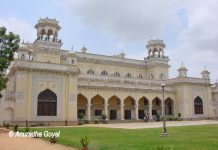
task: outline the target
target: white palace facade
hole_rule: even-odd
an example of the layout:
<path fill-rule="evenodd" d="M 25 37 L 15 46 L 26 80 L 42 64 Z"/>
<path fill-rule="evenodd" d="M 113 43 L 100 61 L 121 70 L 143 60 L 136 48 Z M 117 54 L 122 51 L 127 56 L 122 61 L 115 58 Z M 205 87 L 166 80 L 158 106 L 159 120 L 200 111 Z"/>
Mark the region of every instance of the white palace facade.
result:
<path fill-rule="evenodd" d="M 77 122 L 78 118 L 78 113 L 83 113 L 86 120 L 94 120 L 101 117 L 102 113 L 106 115 L 109 121 L 114 120 L 120 121 L 125 120 L 136 120 L 143 119 L 144 115 L 148 114 L 150 120 L 155 120 L 157 114 L 177 117 L 179 113 L 183 119 L 208 119 L 217 118 L 218 114 L 218 84 L 213 88 L 209 78 L 209 72 L 205 69 L 201 72 L 202 78 L 187 77 L 187 69 L 182 65 L 178 70 L 178 76 L 175 78 L 169 78 L 169 59 L 164 53 L 165 45 L 162 40 L 150 40 L 146 45 L 149 54 L 143 60 L 129 59 L 122 53 L 115 56 L 108 56 L 88 53 L 87 48 L 83 47 L 80 52 L 75 52 L 61 49 L 62 43 L 58 38 L 58 32 L 61 28 L 55 19 L 44 18 L 39 20 L 35 27 L 37 31 L 37 39 L 32 43 L 23 43 L 19 48 L 17 52 L 18 57 L 13 62 L 7 75 L 8 79 L 7 88 L 2 92 L 3 96 L 0 100 L 0 126 L 3 122 L 18 123 L 22 124 L 29 123 L 42 123 L 58 125 L 69 125 Z M 164 90 L 161 89 L 164 84 Z"/>

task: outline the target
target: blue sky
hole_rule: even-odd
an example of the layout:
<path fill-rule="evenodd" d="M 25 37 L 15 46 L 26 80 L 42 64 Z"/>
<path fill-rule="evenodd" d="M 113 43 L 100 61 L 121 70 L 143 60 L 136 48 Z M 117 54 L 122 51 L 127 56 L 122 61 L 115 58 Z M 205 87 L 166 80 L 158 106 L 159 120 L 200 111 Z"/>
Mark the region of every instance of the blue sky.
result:
<path fill-rule="evenodd" d="M 93 53 L 109 55 L 119 54 L 122 50 L 128 58 L 142 59 L 148 55 L 145 46 L 148 40 L 153 39 L 163 39 L 166 45 L 165 54 L 170 57 L 170 77 L 177 77 L 177 69 L 180 67 L 182 60 L 188 69 L 188 76 L 201 77 L 200 73 L 206 65 L 211 74 L 212 83 L 218 78 L 218 71 L 216 55 L 218 55 L 218 51 L 216 43 L 218 43 L 218 20 L 216 16 L 218 4 L 217 0 L 190 0 L 187 2 L 180 0 L 140 0 L 136 1 L 130 0 L 48 0 L 39 0 L 35 1 L 25 0 L 1 0 L 0 19 L 0 26 L 5 26 L 9 30 L 19 34 L 22 40 L 26 41 L 33 42 L 36 37 L 36 33 L 34 26 L 37 22 L 39 18 L 43 18 L 48 17 L 57 19 L 62 28 L 59 33 L 59 37 L 64 43 L 62 48 L 70 50 L 73 47 L 75 51 L 79 51 L 84 44 L 88 48 L 88 52 Z"/>

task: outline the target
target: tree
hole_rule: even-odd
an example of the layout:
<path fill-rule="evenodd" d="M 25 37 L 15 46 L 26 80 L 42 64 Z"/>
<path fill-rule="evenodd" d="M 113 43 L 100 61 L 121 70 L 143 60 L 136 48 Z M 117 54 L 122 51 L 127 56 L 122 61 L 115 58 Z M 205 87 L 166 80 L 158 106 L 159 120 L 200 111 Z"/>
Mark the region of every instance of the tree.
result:
<path fill-rule="evenodd" d="M 19 36 L 11 32 L 7 33 L 6 34 L 7 29 L 4 27 L 0 27 L 0 91 L 4 89 L 6 86 L 7 78 L 5 76 L 6 70 L 7 70 L 9 66 L 11 61 L 12 61 L 14 57 L 14 53 L 15 53 L 19 46 L 20 39 Z M 1 93 L 0 95 L 1 97 Z"/>

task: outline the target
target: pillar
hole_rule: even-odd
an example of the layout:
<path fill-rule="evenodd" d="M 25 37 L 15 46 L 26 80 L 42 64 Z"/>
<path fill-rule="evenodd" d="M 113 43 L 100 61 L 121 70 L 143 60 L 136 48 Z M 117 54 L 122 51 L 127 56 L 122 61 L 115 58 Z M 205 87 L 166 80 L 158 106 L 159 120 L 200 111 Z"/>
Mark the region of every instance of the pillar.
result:
<path fill-rule="evenodd" d="M 138 120 L 138 103 L 136 101 L 135 108 L 135 119 Z"/>
<path fill-rule="evenodd" d="M 88 101 L 87 108 L 87 120 L 91 120 L 91 101 Z"/>
<path fill-rule="evenodd" d="M 124 105 L 123 101 L 121 101 L 120 106 L 120 113 L 121 117 L 119 118 L 122 120 L 124 120 Z"/>
<path fill-rule="evenodd" d="M 152 116 L 152 105 L 149 105 L 149 119 L 152 120 L 153 119 Z"/>
<path fill-rule="evenodd" d="M 104 104 L 104 110 L 107 120 L 108 118 L 108 104 Z"/>

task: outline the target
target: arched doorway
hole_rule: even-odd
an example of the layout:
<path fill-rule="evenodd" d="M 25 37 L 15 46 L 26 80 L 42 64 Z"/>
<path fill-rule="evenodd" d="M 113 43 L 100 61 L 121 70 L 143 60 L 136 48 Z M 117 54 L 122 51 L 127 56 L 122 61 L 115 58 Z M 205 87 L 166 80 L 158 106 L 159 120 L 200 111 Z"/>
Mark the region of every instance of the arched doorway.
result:
<path fill-rule="evenodd" d="M 113 96 L 110 98 L 109 97 L 108 104 L 109 104 L 108 106 L 109 112 L 109 116 L 107 117 L 111 120 L 121 119 L 119 118 L 121 118 L 120 114 L 121 116 L 120 109 L 121 111 L 120 107 L 120 103 L 121 103 L 120 99 L 116 96 L 115 95 Z"/>
<path fill-rule="evenodd" d="M 203 103 L 202 99 L 198 96 L 194 99 L 194 110 L 195 114 L 203 114 Z"/>
<path fill-rule="evenodd" d="M 144 119 L 145 114 L 146 115 L 149 116 L 149 100 L 145 97 L 144 96 L 140 98 L 138 102 L 138 108 L 139 106 L 138 113 L 138 118 L 140 119 Z"/>
<path fill-rule="evenodd" d="M 165 115 L 174 115 L 174 104 L 173 100 L 169 97 L 165 100 L 164 105 L 165 103 Z"/>
<path fill-rule="evenodd" d="M 87 117 L 87 106 L 88 102 L 87 98 L 83 95 L 82 94 L 78 94 L 77 97 L 77 117 L 81 112 L 83 114 L 86 119 Z"/>
<path fill-rule="evenodd" d="M 152 101 L 152 118 L 156 118 L 157 115 L 162 115 L 162 112 L 161 109 L 162 111 L 161 106 L 161 100 L 157 97 L 155 97 Z"/>
<path fill-rule="evenodd" d="M 91 113 L 92 119 L 101 119 L 102 113 L 103 115 L 104 106 L 105 102 L 104 104 L 104 99 L 99 95 L 94 96 L 91 100 L 91 108 L 92 112 Z"/>
<path fill-rule="evenodd" d="M 45 90 L 40 93 L 39 93 L 38 97 L 38 101 L 37 114 L 39 116 L 56 116 L 57 114 L 57 97 L 55 93 L 48 89 Z"/>
<path fill-rule="evenodd" d="M 135 108 L 135 100 L 130 96 L 129 96 L 125 99 L 124 100 L 124 117 L 127 121 L 128 120 L 135 118 L 135 112 L 134 114 Z"/>

